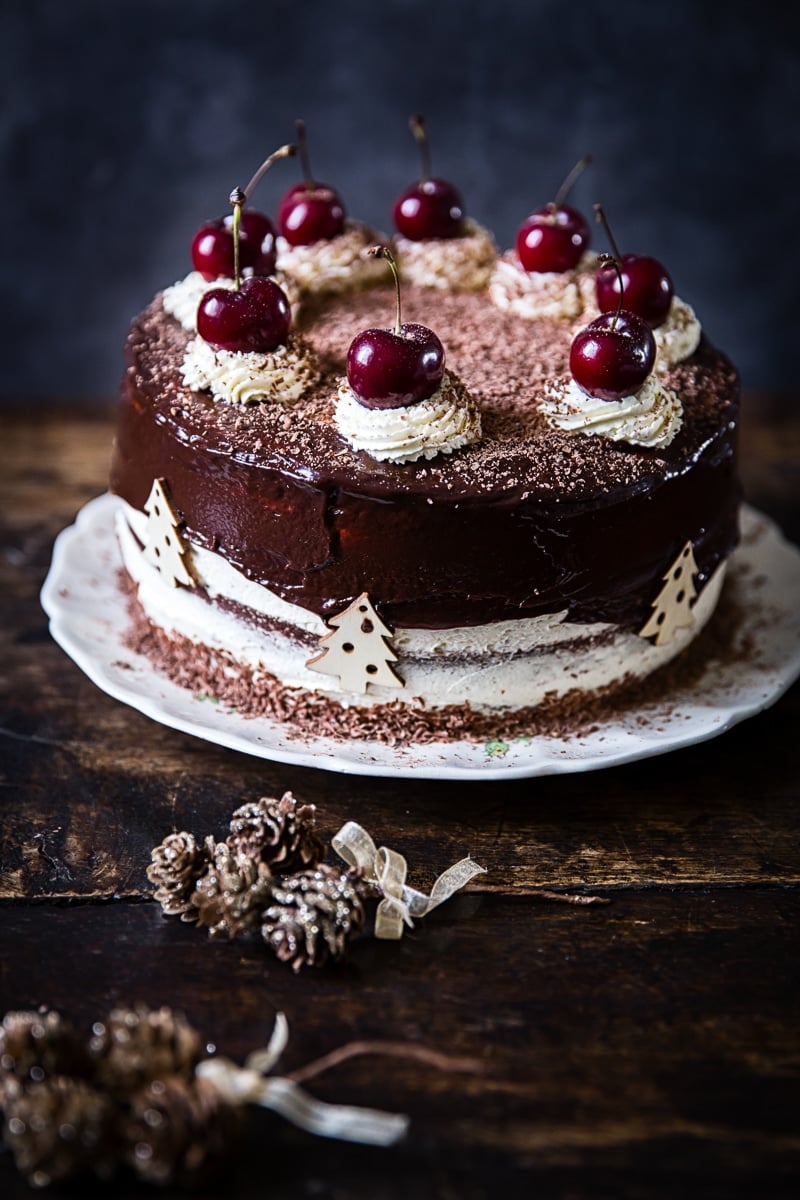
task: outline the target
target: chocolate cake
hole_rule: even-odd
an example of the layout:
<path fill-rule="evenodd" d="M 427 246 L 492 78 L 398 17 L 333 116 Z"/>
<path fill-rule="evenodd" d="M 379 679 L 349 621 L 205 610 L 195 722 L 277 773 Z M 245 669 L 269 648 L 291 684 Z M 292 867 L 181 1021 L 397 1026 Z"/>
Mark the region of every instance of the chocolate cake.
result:
<path fill-rule="evenodd" d="M 444 409 L 458 436 L 444 447 L 426 442 L 428 425 L 407 436 L 415 410 L 394 406 L 372 449 L 343 427 L 348 347 L 362 330 L 392 326 L 395 295 L 381 273 L 347 290 L 285 290 L 292 301 L 292 332 L 270 361 L 268 383 L 253 385 L 257 353 L 239 355 L 235 382 L 220 396 L 209 351 L 168 294 L 159 295 L 131 325 L 110 486 L 120 500 L 118 531 L 131 603 L 131 642 L 177 682 L 251 712 L 337 735 L 417 739 L 479 737 L 500 714 L 509 730 L 534 730 L 542 713 L 568 713 L 584 701 L 643 679 L 690 646 L 716 606 L 727 558 L 737 542 L 740 490 L 735 467 L 739 385 L 736 369 L 698 330 L 695 349 L 675 362 L 660 348 L 653 378 L 674 403 L 660 437 L 645 427 L 658 405 L 619 428 L 607 416 L 619 406 L 598 400 L 591 414 L 571 399 L 570 350 L 576 331 L 591 319 L 594 263 L 590 256 L 563 278 L 573 288 L 568 313 L 525 313 L 513 256 L 505 255 L 478 288 L 403 285 L 403 317 L 436 331 L 446 352 Z M 416 449 L 381 458 L 390 426 Z"/>

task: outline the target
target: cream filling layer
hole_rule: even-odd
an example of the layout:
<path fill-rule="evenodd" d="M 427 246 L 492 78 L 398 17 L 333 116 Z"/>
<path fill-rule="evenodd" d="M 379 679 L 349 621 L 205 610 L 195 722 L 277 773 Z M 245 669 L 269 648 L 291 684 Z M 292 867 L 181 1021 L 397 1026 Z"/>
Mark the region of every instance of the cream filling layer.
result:
<path fill-rule="evenodd" d="M 477 291 L 486 287 L 498 255 L 496 243 L 490 231 L 471 219 L 465 219 L 465 234 L 460 237 L 445 239 L 434 238 L 414 241 L 397 234 L 394 240 L 400 274 L 403 279 L 416 286 L 463 291 Z"/>
<path fill-rule="evenodd" d="M 489 283 L 489 296 L 498 309 L 528 319 L 544 318 L 575 319 L 592 307 L 596 309 L 594 272 L 598 256 L 590 251 L 585 252 L 574 270 L 563 272 L 526 272 L 514 251 L 507 251 L 497 261 Z"/>
<path fill-rule="evenodd" d="M 397 408 L 377 409 L 366 408 L 357 400 L 345 378 L 340 385 L 335 412 L 335 423 L 341 435 L 353 449 L 365 451 L 378 460 L 399 463 L 413 462 L 420 458 L 431 459 L 442 453 L 446 454 L 478 440 L 481 434 L 480 414 L 460 380 L 445 370 L 441 385 L 429 398 L 412 405 Z"/>
<path fill-rule="evenodd" d="M 162 303 L 165 310 L 177 320 L 187 332 L 195 333 L 197 329 L 197 312 L 200 301 L 207 291 L 216 288 L 234 290 L 234 280 L 227 277 L 220 277 L 214 281 L 208 282 L 201 273 L 194 271 L 167 288 L 162 292 Z M 299 291 L 294 281 L 284 275 L 277 273 L 271 277 L 284 291 L 290 304 L 293 318 L 296 317 L 299 307 Z M 242 279 L 253 273 L 246 270 L 242 272 Z"/>
<path fill-rule="evenodd" d="M 278 271 L 291 280 L 300 293 L 337 293 L 386 281 L 386 266 L 379 260 L 364 255 L 365 249 L 381 240 L 382 236 L 363 223 L 347 220 L 343 234 L 329 240 L 321 240 L 306 246 L 292 246 L 280 235 L 276 240 Z"/>
<path fill-rule="evenodd" d="M 712 614 L 724 579 L 724 563 L 703 589 L 693 609 L 694 625 L 678 630 L 670 644 L 658 647 L 634 634 L 604 623 L 582 625 L 565 621 L 563 613 L 442 630 L 398 629 L 391 640 L 399 661 L 393 666 L 404 683 L 403 689 L 370 687 L 366 695 L 337 691 L 336 680 L 309 670 L 305 664 L 318 651 L 278 631 L 265 631 L 239 616 L 211 605 L 196 592 L 167 585 L 140 549 L 146 538 L 147 516 L 120 501 L 115 520 L 123 563 L 137 587 L 139 600 L 147 616 L 165 631 L 221 652 L 232 665 L 245 664 L 256 676 L 275 676 L 285 685 L 328 694 L 343 704 L 364 706 L 397 700 L 434 707 L 469 702 L 478 712 L 530 706 L 577 688 L 590 692 L 631 676 L 643 677 L 678 654 L 693 639 Z M 252 609 L 255 613 L 320 637 L 329 630 L 320 617 L 285 601 L 266 588 L 247 579 L 218 554 L 190 544 L 187 555 L 198 583 L 212 600 L 223 598 Z"/>
<path fill-rule="evenodd" d="M 547 396 L 540 404 L 540 410 L 550 425 L 565 431 L 578 433 L 588 436 L 600 436 L 652 448 L 661 448 L 669 445 L 682 427 L 682 405 L 677 395 L 663 384 L 655 374 L 651 374 L 637 393 L 617 401 L 607 401 L 587 396 L 572 379 L 551 385 Z"/>
<path fill-rule="evenodd" d="M 310 350 L 296 337 L 269 353 L 216 350 L 198 335 L 187 346 L 181 368 L 184 384 L 193 391 L 210 390 L 214 399 L 244 405 L 262 402 L 293 403 L 317 380 L 318 373 Z"/>

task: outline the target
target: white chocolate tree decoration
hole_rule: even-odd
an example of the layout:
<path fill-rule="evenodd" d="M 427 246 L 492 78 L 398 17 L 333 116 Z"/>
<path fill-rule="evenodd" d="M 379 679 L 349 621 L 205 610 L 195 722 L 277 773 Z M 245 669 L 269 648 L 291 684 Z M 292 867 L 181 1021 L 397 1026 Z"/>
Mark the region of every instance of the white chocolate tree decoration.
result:
<path fill-rule="evenodd" d="M 404 685 L 390 664 L 398 660 L 390 645 L 391 631 L 381 622 L 365 591 L 351 605 L 329 621 L 332 630 L 321 638 L 322 652 L 305 663 L 311 670 L 339 677 L 340 689 L 365 694 L 369 683 L 398 689 Z"/>
<path fill-rule="evenodd" d="M 186 543 L 179 531 L 180 520 L 169 501 L 164 480 L 155 478 L 144 510 L 148 515 L 144 558 L 157 569 L 165 581 L 173 586 L 193 586 L 195 581 L 185 560 L 187 549 Z"/>
<path fill-rule="evenodd" d="M 677 558 L 663 577 L 665 584 L 653 603 L 653 613 L 638 635 L 643 638 L 654 637 L 654 645 L 665 645 L 671 641 L 677 629 L 691 626 L 694 622 L 692 607 L 698 594 L 694 584 L 694 576 L 698 570 L 691 542 L 687 541 Z"/>

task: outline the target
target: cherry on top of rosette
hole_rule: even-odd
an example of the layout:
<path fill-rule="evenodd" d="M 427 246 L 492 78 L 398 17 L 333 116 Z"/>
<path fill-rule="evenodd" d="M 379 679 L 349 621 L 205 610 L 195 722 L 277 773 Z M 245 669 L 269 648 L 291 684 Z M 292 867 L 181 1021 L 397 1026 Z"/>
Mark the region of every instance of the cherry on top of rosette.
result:
<path fill-rule="evenodd" d="M 278 225 L 281 236 L 293 247 L 310 245 L 318 241 L 331 240 L 344 232 L 346 212 L 340 193 L 330 185 L 314 178 L 311 168 L 305 122 L 299 118 L 295 123 L 296 139 L 304 179 L 288 189 L 281 200 L 278 209 Z"/>
<path fill-rule="evenodd" d="M 396 314 L 394 328 L 370 328 L 357 334 L 350 344 L 346 360 L 346 374 L 351 389 L 359 404 L 368 409 L 392 409 L 416 404 L 432 396 L 442 382 L 444 370 L 445 353 L 443 345 L 435 332 L 423 324 L 402 322 L 399 275 L 393 255 L 385 245 L 369 247 L 368 255 L 386 260 L 392 272 L 396 291 Z"/>
<path fill-rule="evenodd" d="M 671 277 L 660 261 L 650 256 L 635 254 L 621 254 L 602 206 L 595 203 L 596 217 L 603 225 L 613 252 L 613 261 L 601 264 L 596 277 L 596 293 L 598 305 L 602 313 L 616 310 L 620 295 L 624 291 L 625 307 L 645 320 L 651 328 L 656 328 L 663 324 L 668 315 L 674 295 L 674 287 Z M 618 264 L 618 270 L 613 266 L 614 261 Z"/>
<path fill-rule="evenodd" d="M 275 268 L 274 229 L 269 218 L 245 207 L 260 179 L 275 161 L 296 154 L 295 145 L 284 145 L 264 160 L 245 188 L 235 187 L 228 198 L 233 209 L 232 215 L 207 224 L 196 234 L 192 247 L 195 268 L 199 270 L 198 255 L 208 270 L 202 272 L 207 279 L 232 278 L 235 286 L 210 288 L 203 295 L 197 308 L 197 330 L 199 335 L 215 349 L 233 352 L 271 352 L 287 341 L 291 324 L 291 311 L 287 296 L 275 280 L 269 277 Z M 269 225 L 269 231 L 260 247 L 243 235 L 242 228 L 262 229 Z M 209 273 L 214 262 L 225 268 L 215 273 Z M 242 279 L 244 269 L 253 272 Z"/>
<path fill-rule="evenodd" d="M 432 176 L 430 146 L 423 114 L 415 113 L 410 117 L 409 124 L 420 151 L 422 171 L 419 179 L 400 194 L 393 205 L 393 219 L 396 230 L 402 236 L 412 241 L 420 241 L 430 239 L 451 239 L 463 236 L 465 232 L 463 199 L 455 186 L 447 180 Z"/>
<path fill-rule="evenodd" d="M 587 154 L 574 166 L 560 186 L 553 200 L 532 211 L 519 227 L 516 237 L 516 254 L 523 268 L 529 273 L 562 273 L 574 269 L 590 245 L 591 235 L 589 223 L 580 211 L 565 203 L 567 197 L 577 179 L 593 160 Z"/>

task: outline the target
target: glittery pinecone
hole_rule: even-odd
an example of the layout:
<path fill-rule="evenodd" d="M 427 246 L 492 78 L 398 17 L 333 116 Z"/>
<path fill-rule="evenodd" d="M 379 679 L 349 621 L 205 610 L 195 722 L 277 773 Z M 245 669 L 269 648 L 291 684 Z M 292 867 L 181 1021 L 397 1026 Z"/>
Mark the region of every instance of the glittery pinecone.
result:
<path fill-rule="evenodd" d="M 154 898 L 160 903 L 166 915 L 181 915 L 183 920 L 193 921 L 195 914 L 190 900 L 196 883 L 208 864 L 209 858 L 209 838 L 203 845 L 199 844 L 191 833 L 181 832 L 168 835 L 161 844 L 151 851 L 151 863 L 147 870 L 147 877 L 154 886 Z"/>
<path fill-rule="evenodd" d="M 124 1097 L 151 1081 L 173 1076 L 189 1079 L 193 1076 L 195 1066 L 205 1055 L 202 1038 L 182 1014 L 167 1007 L 152 1010 L 140 1004 L 134 1008 L 113 1009 L 105 1021 L 95 1023 L 89 1048 L 94 1060 L 96 1082 L 115 1094 Z"/>
<path fill-rule="evenodd" d="M 115 1129 L 116 1106 L 111 1098 L 97 1090 L 84 1080 L 56 1075 L 41 1082 L 30 1084 L 9 1099 L 6 1105 L 5 1141 L 12 1152 L 18 1168 L 34 1186 L 43 1186 L 89 1169 L 106 1176 L 113 1171 L 116 1150 Z"/>
<path fill-rule="evenodd" d="M 202 1079 L 183 1080 L 174 1077 L 152 1082 L 131 1097 L 129 1110 L 123 1122 L 124 1161 L 144 1180 L 157 1184 L 175 1183 L 184 1186 L 200 1182 L 216 1168 L 233 1148 L 232 1143 L 242 1128 L 241 1112 L 225 1101 L 209 1081 Z"/>
<path fill-rule="evenodd" d="M 315 805 L 298 804 L 291 792 L 286 792 L 279 800 L 265 797 L 242 806 L 234 812 L 230 825 L 231 835 L 228 839 L 228 844 L 237 856 L 256 858 L 269 865 L 273 872 L 287 873 L 316 866 L 325 856 L 325 845 L 315 831 Z"/>
<path fill-rule="evenodd" d="M 290 961 L 296 972 L 304 965 L 320 965 L 329 958 L 336 959 L 343 957 L 348 937 L 363 928 L 365 916 L 362 898 L 363 886 L 359 872 L 355 870 L 340 871 L 337 867 L 322 864 L 316 867 L 281 879 L 273 887 L 273 901 L 264 913 L 262 936 L 282 961 Z"/>
<path fill-rule="evenodd" d="M 228 936 L 232 938 L 259 928 L 263 911 L 271 896 L 272 877 L 268 866 L 260 861 L 235 855 L 227 843 L 219 843 L 214 848 L 212 860 L 198 882 L 192 895 L 192 902 L 198 923 L 208 928 L 210 937 Z"/>
<path fill-rule="evenodd" d="M 7 1012 L 0 1024 L 0 1106 L 4 1105 L 6 1096 L 27 1082 L 41 1082 L 50 1076 L 66 1074 L 80 1076 L 88 1075 L 90 1068 L 89 1058 L 84 1041 L 70 1023 L 64 1020 L 57 1012 L 44 1010 L 40 1012 L 27 1011 Z"/>

